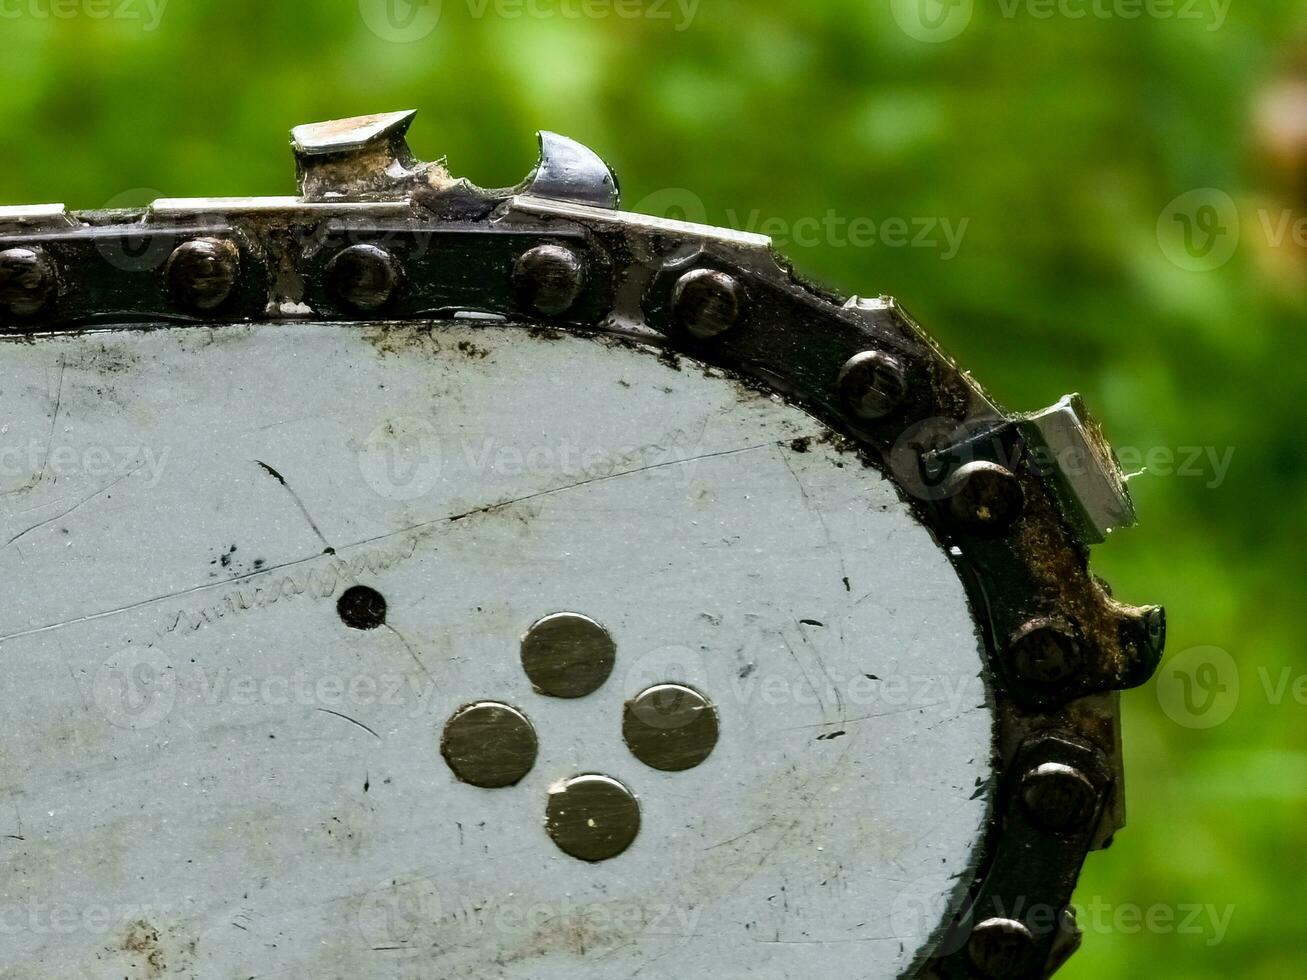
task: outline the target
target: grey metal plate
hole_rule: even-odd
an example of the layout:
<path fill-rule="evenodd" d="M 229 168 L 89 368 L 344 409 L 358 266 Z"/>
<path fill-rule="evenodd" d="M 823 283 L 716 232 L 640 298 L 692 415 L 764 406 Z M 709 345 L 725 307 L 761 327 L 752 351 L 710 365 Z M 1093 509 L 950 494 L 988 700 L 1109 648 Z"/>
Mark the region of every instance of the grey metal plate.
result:
<path fill-rule="evenodd" d="M 423 328 L 291 325 L 106 332 L 3 343 L 0 569 L 7 587 L 0 618 L 5 720 L 0 756 L 0 952 L 0 977 L 515 977 L 894 977 L 917 959 L 973 868 L 991 803 L 993 711 L 982 677 L 983 656 L 961 584 L 943 552 L 880 475 L 824 440 L 824 427 L 803 413 L 685 360 L 676 366 L 616 340 L 557 338 L 513 328 L 455 323 Z M 711 697 L 721 717 L 721 741 L 705 763 L 687 772 L 659 772 L 640 763 L 621 741 L 623 701 L 657 682 L 687 683 Z M 490 698 L 519 707 L 539 732 L 538 762 L 518 786 L 487 791 L 458 783 L 438 753 L 441 728 L 462 704 Z M 639 798 L 643 827 L 629 851 L 592 865 L 562 854 L 543 830 L 545 800 L 557 780 L 592 771 L 622 780 Z M 566 609 L 595 618 L 618 644 L 614 674 L 596 693 L 570 702 L 536 695 L 518 661 L 521 635 L 539 617 Z M 342 624 L 335 599 L 356 582 L 385 595 L 387 625 L 365 633 Z"/>

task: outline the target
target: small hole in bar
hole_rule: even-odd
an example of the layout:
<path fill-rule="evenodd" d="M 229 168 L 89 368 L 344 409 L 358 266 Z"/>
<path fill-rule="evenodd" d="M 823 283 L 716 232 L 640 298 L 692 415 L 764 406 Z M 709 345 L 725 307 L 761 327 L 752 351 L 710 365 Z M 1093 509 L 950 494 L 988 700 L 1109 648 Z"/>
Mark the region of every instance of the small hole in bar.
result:
<path fill-rule="evenodd" d="M 340 597 L 337 604 L 337 611 L 342 621 L 351 628 L 359 630 L 370 630 L 378 628 L 385 624 L 386 619 L 387 605 L 385 598 L 376 590 L 366 586 L 353 586 L 344 592 Z"/>

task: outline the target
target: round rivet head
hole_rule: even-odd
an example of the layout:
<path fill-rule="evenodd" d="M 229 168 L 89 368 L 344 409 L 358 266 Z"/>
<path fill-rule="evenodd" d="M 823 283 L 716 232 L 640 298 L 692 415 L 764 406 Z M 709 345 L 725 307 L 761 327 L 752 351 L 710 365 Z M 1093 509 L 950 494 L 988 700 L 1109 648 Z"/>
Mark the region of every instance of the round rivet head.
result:
<path fill-rule="evenodd" d="M 1080 671 L 1083 661 L 1080 643 L 1068 625 L 1059 620 L 1050 618 L 1038 618 L 1023 624 L 1011 637 L 1008 644 L 1009 657 L 1016 672 L 1023 681 L 1045 689 L 1053 688 L 1070 680 Z"/>
<path fill-rule="evenodd" d="M 56 285 L 54 265 L 44 251 L 38 248 L 15 247 L 0 252 L 0 305 L 9 315 L 21 317 L 33 316 L 44 308 L 54 293 Z"/>
<path fill-rule="evenodd" d="M 736 280 L 727 274 L 712 269 L 697 269 L 684 275 L 675 285 L 672 298 L 672 307 L 677 324 L 693 336 L 702 339 L 714 338 L 732 328 L 738 321 L 741 311 L 741 290 Z"/>
<path fill-rule="evenodd" d="M 892 413 L 901 404 L 907 393 L 907 381 L 902 365 L 894 358 L 881 352 L 863 352 L 850 359 L 843 367 L 838 377 L 837 386 L 839 397 L 844 406 L 857 418 L 867 421 L 878 420 Z"/>
<path fill-rule="evenodd" d="M 399 282 L 400 273 L 397 262 L 389 252 L 377 246 L 366 244 L 359 244 L 344 249 L 333 258 L 327 268 L 327 275 L 330 288 L 342 304 L 357 311 L 370 312 L 380 309 L 391 299 Z"/>
<path fill-rule="evenodd" d="M 958 523 L 972 532 L 980 534 L 995 534 L 1004 532 L 1019 518 L 1024 509 L 1024 494 L 1019 481 L 1012 472 L 999 464 L 983 461 L 976 461 L 963 465 L 950 476 L 945 486 L 951 514 Z"/>
<path fill-rule="evenodd" d="M 463 707 L 450 718 L 444 729 L 441 741 L 441 753 L 453 773 L 463 782 L 482 788 L 498 788 L 516 785 L 531 771 L 537 758 L 538 742 L 535 730 L 525 715 L 511 706 L 496 702 L 481 702 Z"/>
<path fill-rule="evenodd" d="M 592 619 L 576 613 L 558 613 L 536 621 L 523 638 L 521 652 L 523 668 L 537 693 L 557 698 L 579 698 L 594 692 L 607 680 L 614 666 L 616 647 L 606 630 Z"/>
<path fill-rule="evenodd" d="M 240 255 L 238 247 L 230 240 L 215 238 L 201 238 L 184 243 L 174 250 L 167 262 L 166 273 L 170 289 L 176 302 L 184 308 L 204 312 L 215 310 L 228 299 L 237 281 L 240 270 Z"/>
<path fill-rule="evenodd" d="M 705 696 L 690 688 L 677 684 L 661 684 L 648 689 L 626 703 L 623 720 L 623 737 L 632 754 L 643 763 L 658 770 L 673 772 L 691 769 L 705 761 L 716 746 L 719 735 L 719 722 L 715 708 Z"/>
<path fill-rule="evenodd" d="M 560 245 L 546 244 L 531 249 L 518 258 L 514 268 L 513 279 L 519 301 L 524 307 L 544 316 L 559 316 L 574 306 L 584 287 L 586 279 L 584 263 L 573 251 Z"/>
<path fill-rule="evenodd" d="M 1075 833 L 1087 829 L 1097 810 L 1097 792 L 1088 778 L 1075 768 L 1059 763 L 1048 762 L 1040 765 L 1023 776 L 1021 788 L 1022 800 L 1032 818 L 1046 829 L 1058 833 Z"/>
<path fill-rule="evenodd" d="M 1034 945 L 1033 935 L 1025 925 L 1013 919 L 991 918 L 980 923 L 973 931 L 968 942 L 968 955 L 976 969 L 985 977 L 996 980 L 1017 975 Z"/>
<path fill-rule="evenodd" d="M 623 853 L 635 839 L 640 829 L 640 807 L 634 794 L 615 778 L 595 774 L 584 774 L 559 782 L 550 788 L 546 812 L 546 830 L 557 846 L 567 854 L 584 861 L 598 862 L 610 859 Z"/>

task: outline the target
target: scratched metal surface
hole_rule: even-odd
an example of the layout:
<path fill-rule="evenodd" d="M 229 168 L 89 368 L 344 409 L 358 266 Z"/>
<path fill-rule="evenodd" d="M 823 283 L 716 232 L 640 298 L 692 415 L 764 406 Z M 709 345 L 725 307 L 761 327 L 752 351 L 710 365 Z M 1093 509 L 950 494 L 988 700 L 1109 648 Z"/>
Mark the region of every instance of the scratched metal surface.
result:
<path fill-rule="evenodd" d="M 0 609 L 4 734 L 0 747 L 0 977 L 339 977 L 344 978 L 893 977 L 914 962 L 976 858 L 990 804 L 992 717 L 979 647 L 962 588 L 944 554 L 877 473 L 825 441 L 817 421 L 685 360 L 676 365 L 614 341 L 543 337 L 512 327 L 444 323 L 429 329 L 297 325 L 112 332 L 2 343 L 0 565 L 7 600 Z M 622 704 L 648 684 L 686 682 L 712 698 L 721 716 L 721 741 L 703 766 L 676 774 L 645 768 L 621 743 Z M 539 731 L 540 758 L 521 785 L 488 791 L 458 783 L 439 756 L 440 729 L 458 706 L 488 697 L 518 706 Z M 592 866 L 562 854 L 542 829 L 549 785 L 583 771 L 619 778 L 639 796 L 643 828 L 626 854 Z M 570 702 L 535 695 L 518 662 L 519 637 L 536 618 L 566 609 L 598 620 L 617 641 L 617 668 L 599 692 Z M 337 616 L 335 598 L 356 582 L 376 588 L 389 603 L 385 627 L 352 631 Z"/>

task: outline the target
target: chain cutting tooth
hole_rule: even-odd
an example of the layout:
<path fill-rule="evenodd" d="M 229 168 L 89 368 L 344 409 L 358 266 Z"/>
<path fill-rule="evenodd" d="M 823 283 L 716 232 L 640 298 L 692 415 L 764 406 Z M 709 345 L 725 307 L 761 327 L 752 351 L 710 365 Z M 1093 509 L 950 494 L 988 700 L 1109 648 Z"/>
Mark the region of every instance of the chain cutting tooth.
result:
<path fill-rule="evenodd" d="M 406 136 L 417 110 L 405 110 L 295 126 L 291 132 L 300 192 L 304 200 L 316 200 L 382 191 L 407 182 L 416 168 L 416 160 L 407 143 Z"/>
<path fill-rule="evenodd" d="M 527 180 L 526 194 L 530 196 L 574 203 L 607 209 L 616 210 L 621 202 L 618 180 L 612 171 L 599 155 L 581 143 L 552 132 L 542 131 L 538 134 L 540 146 L 540 159 L 536 168 Z"/>
<path fill-rule="evenodd" d="M 1054 488 L 1067 514 L 1087 543 L 1102 543 L 1113 530 L 1129 528 L 1137 523 L 1136 513 L 1120 466 L 1109 444 L 1078 394 L 1064 396 L 1056 405 L 1021 420 L 1019 427 L 1027 443 L 1045 458 L 1039 462 L 1051 471 Z"/>

